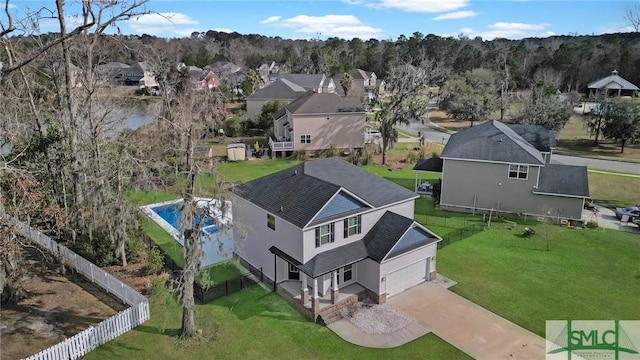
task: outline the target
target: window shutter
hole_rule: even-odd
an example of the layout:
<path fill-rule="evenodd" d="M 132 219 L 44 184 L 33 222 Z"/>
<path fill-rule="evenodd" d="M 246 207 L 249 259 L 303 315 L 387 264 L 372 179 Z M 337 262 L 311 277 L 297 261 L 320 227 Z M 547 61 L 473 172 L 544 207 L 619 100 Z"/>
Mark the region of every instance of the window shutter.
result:
<path fill-rule="evenodd" d="M 332 222 L 330 225 L 330 242 L 332 242 L 332 244 L 335 240 L 335 236 L 334 225 L 336 224 Z"/>
<path fill-rule="evenodd" d="M 349 234 L 348 233 L 348 219 L 344 219 L 343 224 L 344 222 L 344 238 L 347 238 Z"/>
<path fill-rule="evenodd" d="M 357 233 L 360 234 L 361 232 L 361 225 L 362 219 L 361 215 L 358 215 L 357 218 Z"/>
<path fill-rule="evenodd" d="M 320 231 L 319 227 L 316 227 L 315 230 L 315 240 L 316 248 L 319 247 L 320 247 Z"/>

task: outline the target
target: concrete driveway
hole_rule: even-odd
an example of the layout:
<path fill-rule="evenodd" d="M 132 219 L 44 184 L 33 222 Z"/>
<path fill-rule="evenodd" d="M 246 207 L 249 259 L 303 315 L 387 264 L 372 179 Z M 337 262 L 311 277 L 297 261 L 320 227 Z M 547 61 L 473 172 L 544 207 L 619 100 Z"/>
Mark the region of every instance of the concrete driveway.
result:
<path fill-rule="evenodd" d="M 474 358 L 494 360 L 503 359 L 545 359 L 545 340 L 541 337 L 434 283 L 426 282 L 403 292 L 388 299 L 386 303 L 407 315 L 419 324 L 432 330 L 436 335 Z"/>
<path fill-rule="evenodd" d="M 629 222 L 622 223 L 616 216 L 614 210 L 613 210 L 600 206 L 595 205 L 598 210 L 596 213 L 586 210 L 583 213 L 583 217 L 589 221 L 593 220 L 594 215 L 596 217 L 599 228 L 612 229 L 622 231 L 635 233 L 640 234 L 640 227 L 633 223 Z"/>

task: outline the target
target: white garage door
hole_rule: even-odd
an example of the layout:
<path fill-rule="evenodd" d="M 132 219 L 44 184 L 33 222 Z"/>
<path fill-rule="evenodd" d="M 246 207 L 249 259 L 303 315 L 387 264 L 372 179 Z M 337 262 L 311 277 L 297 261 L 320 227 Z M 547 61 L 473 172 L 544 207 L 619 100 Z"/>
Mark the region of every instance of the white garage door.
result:
<path fill-rule="evenodd" d="M 427 279 L 428 259 L 424 259 L 388 274 L 386 277 L 387 287 L 387 292 L 388 296 L 392 296 L 412 286 L 419 284 Z"/>

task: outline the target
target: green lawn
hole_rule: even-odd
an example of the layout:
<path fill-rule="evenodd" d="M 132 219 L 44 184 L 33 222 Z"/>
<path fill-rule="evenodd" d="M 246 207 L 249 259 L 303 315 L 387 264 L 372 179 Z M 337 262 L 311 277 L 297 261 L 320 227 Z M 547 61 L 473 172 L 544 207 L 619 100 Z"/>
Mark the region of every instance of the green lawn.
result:
<path fill-rule="evenodd" d="M 390 349 L 373 349 L 356 346 L 344 341 L 327 328 L 308 321 L 288 304 L 277 294 L 266 290 L 260 286 L 255 286 L 203 305 L 198 305 L 196 309 L 198 328 L 203 330 L 203 339 L 184 344 L 176 339 L 180 326 L 181 310 L 173 300 L 160 297 L 151 297 L 151 320 L 88 354 L 85 359 L 286 359 L 290 358 L 313 359 L 421 359 L 428 355 L 430 359 L 465 359 L 470 358 L 433 334 L 429 334 L 401 347 Z"/>
<path fill-rule="evenodd" d="M 527 239 L 521 236 L 523 227 L 519 226 L 509 231 L 504 224 L 499 224 L 484 232 L 446 246 L 438 251 L 438 272 L 459 282 L 452 290 L 470 300 L 540 335 L 544 335 L 545 320 L 558 319 L 640 319 L 638 303 L 640 296 L 640 240 L 637 234 L 608 230 L 593 230 L 545 225 L 534 226 L 537 234 Z M 546 234 L 550 236 L 550 251 L 546 251 Z"/>

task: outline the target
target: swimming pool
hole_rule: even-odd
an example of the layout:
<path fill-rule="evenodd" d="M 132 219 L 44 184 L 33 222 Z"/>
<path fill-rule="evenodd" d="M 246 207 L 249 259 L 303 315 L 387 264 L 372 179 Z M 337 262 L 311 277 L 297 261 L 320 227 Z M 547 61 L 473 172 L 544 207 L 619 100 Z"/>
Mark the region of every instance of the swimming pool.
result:
<path fill-rule="evenodd" d="M 182 202 L 177 202 L 168 204 L 153 207 L 150 209 L 176 229 L 181 229 Z M 194 219 L 194 227 L 198 227 L 203 220 L 202 229 L 211 232 L 217 230 L 211 217 L 205 215 L 202 219 L 197 215 Z"/>
<path fill-rule="evenodd" d="M 207 215 L 202 218 L 194 218 L 194 225 L 198 225 L 202 221 L 204 221 L 200 236 L 202 248 L 204 254 L 201 263 L 203 267 L 215 264 L 232 258 L 233 252 L 233 229 L 229 229 L 224 231 L 218 231 L 212 218 Z M 143 206 L 142 209 L 149 217 L 166 231 L 182 246 L 184 246 L 183 236 L 180 232 L 182 211 L 182 199 L 173 201 Z M 212 206 L 211 210 L 213 214 L 221 214 L 219 207 L 213 202 L 208 199 L 199 198 L 197 201 L 197 206 Z M 231 216 L 230 203 L 227 203 L 229 209 L 223 219 L 226 222 L 231 220 Z"/>

